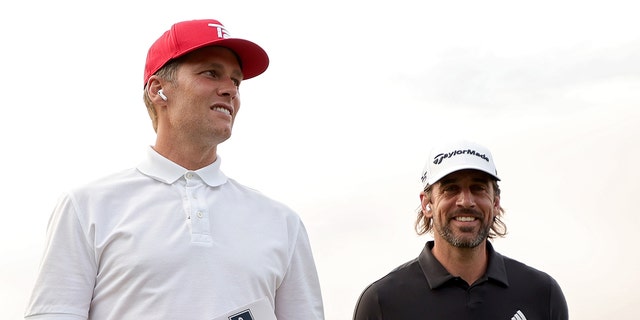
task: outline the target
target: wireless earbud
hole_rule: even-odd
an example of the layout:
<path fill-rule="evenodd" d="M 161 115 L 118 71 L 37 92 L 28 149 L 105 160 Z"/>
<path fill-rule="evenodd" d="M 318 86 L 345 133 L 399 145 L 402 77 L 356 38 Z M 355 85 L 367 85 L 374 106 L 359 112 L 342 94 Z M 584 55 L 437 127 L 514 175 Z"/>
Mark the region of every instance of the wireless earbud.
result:
<path fill-rule="evenodd" d="M 426 210 L 428 211 L 432 211 L 431 210 L 430 204 L 427 204 L 426 206 Z"/>
<path fill-rule="evenodd" d="M 156 93 L 165 101 L 167 101 L 167 96 L 164 94 L 162 89 L 161 89 Z"/>

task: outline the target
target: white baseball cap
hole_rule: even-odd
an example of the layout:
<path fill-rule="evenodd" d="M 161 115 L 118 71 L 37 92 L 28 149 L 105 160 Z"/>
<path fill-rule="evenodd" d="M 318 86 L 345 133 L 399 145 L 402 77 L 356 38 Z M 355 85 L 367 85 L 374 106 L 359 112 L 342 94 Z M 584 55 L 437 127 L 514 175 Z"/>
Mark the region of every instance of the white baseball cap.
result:
<path fill-rule="evenodd" d="M 421 180 L 424 188 L 435 183 L 447 175 L 460 170 L 469 169 L 473 169 L 485 172 L 498 180 L 497 172 L 493 158 L 488 148 L 474 142 L 463 140 L 440 144 L 430 150 L 429 156 L 422 172 Z"/>

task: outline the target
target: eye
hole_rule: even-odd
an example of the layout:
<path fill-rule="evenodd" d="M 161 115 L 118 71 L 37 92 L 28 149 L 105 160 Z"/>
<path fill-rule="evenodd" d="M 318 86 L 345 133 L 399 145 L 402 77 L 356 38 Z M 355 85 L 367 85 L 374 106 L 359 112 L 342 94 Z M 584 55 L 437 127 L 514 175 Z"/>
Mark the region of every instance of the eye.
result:
<path fill-rule="evenodd" d="M 212 70 L 208 70 L 201 73 L 203 74 L 214 79 L 220 79 L 222 78 L 220 74 L 217 70 L 213 69 Z M 241 82 L 241 79 L 234 77 L 230 77 L 231 80 L 236 87 L 239 87 Z"/>
<path fill-rule="evenodd" d="M 488 188 L 487 187 L 486 185 L 478 184 L 476 185 L 472 185 L 470 188 L 472 192 L 486 192 Z"/>
<path fill-rule="evenodd" d="M 447 185 L 443 186 L 442 191 L 447 194 L 453 194 L 458 192 L 459 188 L 457 185 L 451 184 L 449 185 Z"/>
<path fill-rule="evenodd" d="M 214 78 L 218 78 L 218 74 L 216 70 L 207 70 L 202 73 L 210 77 Z"/>

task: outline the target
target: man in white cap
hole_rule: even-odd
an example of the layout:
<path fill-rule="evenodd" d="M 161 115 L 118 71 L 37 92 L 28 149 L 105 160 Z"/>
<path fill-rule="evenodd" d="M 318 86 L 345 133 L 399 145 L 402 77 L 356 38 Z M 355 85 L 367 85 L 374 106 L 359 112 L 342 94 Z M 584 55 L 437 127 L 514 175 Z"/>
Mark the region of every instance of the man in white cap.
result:
<path fill-rule="evenodd" d="M 400 266 L 366 288 L 357 302 L 354 314 L 354 320 L 376 320 L 445 319 L 449 320 L 480 319 L 495 320 L 499 319 L 523 320 L 527 319 L 568 320 L 568 309 L 564 295 L 558 283 L 548 274 L 497 253 L 487 239 L 506 235 L 506 227 L 501 219 L 503 212 L 500 202 L 499 180 L 492 155 L 486 147 L 470 141 L 456 141 L 438 146 L 432 149 L 421 178 L 423 187 L 420 197 L 421 203 L 415 226 L 418 235 L 433 232 L 433 241 L 428 241 L 418 257 Z"/>
<path fill-rule="evenodd" d="M 48 227 L 46 248 L 30 302 L 25 313 L 25 319 L 93 320 L 112 319 L 266 320 L 323 319 L 323 307 L 317 273 L 308 237 L 300 217 L 288 207 L 227 177 L 220 169 L 221 159 L 217 153 L 217 146 L 229 138 L 240 106 L 239 87 L 242 81 L 259 75 L 267 69 L 269 62 L 266 52 L 254 42 L 231 37 L 226 27 L 216 20 L 192 20 L 175 23 L 149 48 L 144 73 L 144 100 L 157 136 L 155 144 L 148 148 L 146 157 L 137 167 L 109 176 L 66 193 L 55 208 Z"/>

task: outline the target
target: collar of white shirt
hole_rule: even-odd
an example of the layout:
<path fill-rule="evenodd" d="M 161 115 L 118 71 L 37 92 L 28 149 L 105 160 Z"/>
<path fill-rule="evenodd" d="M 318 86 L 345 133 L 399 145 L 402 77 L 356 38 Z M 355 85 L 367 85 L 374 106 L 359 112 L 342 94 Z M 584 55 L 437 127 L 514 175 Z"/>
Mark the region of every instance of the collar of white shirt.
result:
<path fill-rule="evenodd" d="M 219 155 L 215 162 L 207 166 L 195 171 L 191 171 L 186 169 L 164 157 L 157 152 L 150 146 L 147 151 L 147 154 L 145 158 L 137 167 L 140 172 L 154 179 L 167 184 L 172 184 L 174 183 L 188 172 L 195 172 L 208 185 L 213 187 L 223 185 L 228 179 L 224 173 L 220 169 L 221 159 Z"/>

